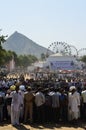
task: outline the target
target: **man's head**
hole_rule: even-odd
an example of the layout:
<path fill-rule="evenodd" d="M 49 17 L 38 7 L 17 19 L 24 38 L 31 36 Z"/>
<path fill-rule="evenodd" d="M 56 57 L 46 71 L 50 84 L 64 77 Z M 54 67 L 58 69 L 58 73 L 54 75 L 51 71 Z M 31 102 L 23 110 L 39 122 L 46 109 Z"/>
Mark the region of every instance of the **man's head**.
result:
<path fill-rule="evenodd" d="M 75 86 L 71 86 L 70 88 L 70 92 L 74 93 L 76 91 L 76 87 Z"/>
<path fill-rule="evenodd" d="M 31 91 L 32 89 L 29 85 L 27 88 L 27 91 Z"/>

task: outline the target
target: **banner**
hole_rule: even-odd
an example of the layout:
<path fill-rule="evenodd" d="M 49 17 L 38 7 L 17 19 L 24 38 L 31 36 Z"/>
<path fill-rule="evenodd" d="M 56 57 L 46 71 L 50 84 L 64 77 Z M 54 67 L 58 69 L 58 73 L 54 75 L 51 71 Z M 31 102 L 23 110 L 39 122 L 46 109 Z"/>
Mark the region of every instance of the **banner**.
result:
<path fill-rule="evenodd" d="M 50 65 L 51 69 L 56 70 L 70 70 L 74 69 L 74 62 L 72 61 L 50 61 Z"/>

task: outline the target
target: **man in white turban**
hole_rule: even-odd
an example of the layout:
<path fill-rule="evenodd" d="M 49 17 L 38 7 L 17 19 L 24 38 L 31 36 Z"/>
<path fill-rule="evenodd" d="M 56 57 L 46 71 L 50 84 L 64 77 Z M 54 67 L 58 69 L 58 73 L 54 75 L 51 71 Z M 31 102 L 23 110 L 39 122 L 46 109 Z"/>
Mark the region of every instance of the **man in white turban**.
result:
<path fill-rule="evenodd" d="M 71 111 L 71 119 L 69 119 L 75 122 L 77 121 L 77 120 L 80 116 L 80 94 L 76 91 L 76 87 L 75 86 L 71 86 L 70 88 L 70 92 L 71 92 L 69 95 L 69 101 L 68 108 L 69 106 L 69 111 Z"/>

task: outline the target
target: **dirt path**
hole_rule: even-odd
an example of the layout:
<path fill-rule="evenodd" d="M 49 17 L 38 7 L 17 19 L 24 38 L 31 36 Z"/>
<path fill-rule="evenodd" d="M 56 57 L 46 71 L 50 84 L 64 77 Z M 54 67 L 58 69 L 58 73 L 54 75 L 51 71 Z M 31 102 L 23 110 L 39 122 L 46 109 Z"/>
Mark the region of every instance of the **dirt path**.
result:
<path fill-rule="evenodd" d="M 0 124 L 0 130 L 86 130 L 85 127 L 85 125 L 86 123 L 82 124 L 78 124 L 78 126 L 62 125 L 60 124 L 61 125 L 52 124 L 42 125 L 44 126 L 38 125 L 31 125 L 33 126 L 29 125 L 25 125 L 21 124 L 22 125 L 18 127 L 14 127 L 10 124 Z"/>

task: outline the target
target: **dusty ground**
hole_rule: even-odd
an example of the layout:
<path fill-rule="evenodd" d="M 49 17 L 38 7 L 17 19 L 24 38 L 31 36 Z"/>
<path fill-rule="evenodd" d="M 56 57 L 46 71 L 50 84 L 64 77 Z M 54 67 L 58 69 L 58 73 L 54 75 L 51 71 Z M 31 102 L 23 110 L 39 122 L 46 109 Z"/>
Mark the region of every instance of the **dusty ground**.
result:
<path fill-rule="evenodd" d="M 14 127 L 10 124 L 7 124 L 3 123 L 5 124 L 0 124 L 0 130 L 86 130 L 85 126 L 86 124 L 86 123 L 81 124 L 83 123 L 78 123 L 78 125 L 70 125 L 66 124 L 68 125 L 64 124 L 58 124 L 60 125 L 56 124 L 51 124 L 41 125 L 43 126 L 39 125 L 35 124 L 37 125 L 26 125 L 22 124 L 18 127 Z"/>

